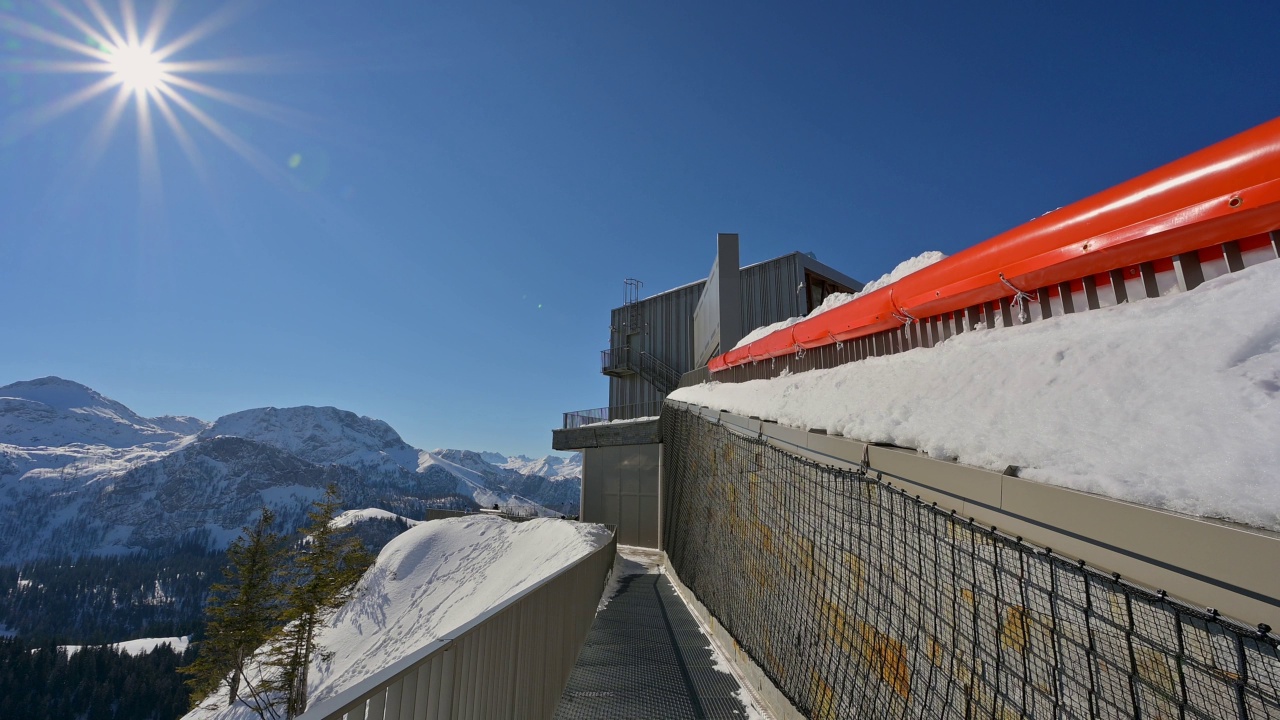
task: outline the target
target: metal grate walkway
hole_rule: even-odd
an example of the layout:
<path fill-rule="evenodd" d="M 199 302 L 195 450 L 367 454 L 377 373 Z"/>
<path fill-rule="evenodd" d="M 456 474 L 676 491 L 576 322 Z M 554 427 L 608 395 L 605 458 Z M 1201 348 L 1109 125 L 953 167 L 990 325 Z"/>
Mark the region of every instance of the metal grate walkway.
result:
<path fill-rule="evenodd" d="M 694 718 L 743 720 L 751 715 L 735 694 L 742 690 L 734 676 L 716 669 L 717 659 L 707 638 L 664 574 L 637 574 L 621 578 L 618 593 L 609 602 L 606 608 L 598 613 L 560 701 L 555 717 L 559 720 Z"/>

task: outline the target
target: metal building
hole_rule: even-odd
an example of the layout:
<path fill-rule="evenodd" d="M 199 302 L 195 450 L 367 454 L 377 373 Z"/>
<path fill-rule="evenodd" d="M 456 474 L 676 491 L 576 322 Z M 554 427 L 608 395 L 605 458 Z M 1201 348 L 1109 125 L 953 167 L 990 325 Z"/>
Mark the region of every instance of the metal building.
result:
<path fill-rule="evenodd" d="M 581 519 L 615 525 L 619 544 L 659 548 L 661 536 L 661 449 L 658 419 L 620 423 L 616 421 L 658 416 L 665 396 L 676 388 L 685 373 L 704 366 L 709 357 L 732 348 L 746 333 L 756 328 L 810 313 L 832 292 L 858 292 L 863 284 L 823 264 L 810 254 L 795 252 L 741 268 L 737 234 L 721 234 L 717 237 L 716 256 L 707 278 L 641 299 L 640 282 L 628 278 L 624 304 L 610 311 L 609 346 L 601 352 L 601 372 L 609 377 L 609 407 L 565 413 L 563 427 L 553 432 L 553 447 L 558 450 L 575 450 L 583 452 Z"/>
<path fill-rule="evenodd" d="M 745 333 L 762 326 L 810 313 L 829 295 L 836 292 L 855 292 L 863 288 L 860 282 L 821 263 L 811 254 L 795 252 L 738 269 L 738 235 L 722 233 L 718 238 L 717 260 L 710 277 L 639 300 L 636 284 L 629 280 L 627 302 L 610 311 L 609 348 L 602 351 L 602 372 L 609 377 L 609 418 L 613 420 L 654 415 L 663 398 L 677 386 L 681 375 L 703 365 L 711 354 L 732 348 Z M 728 317 L 719 329 L 721 341 L 703 349 L 695 336 L 695 313 L 700 304 L 718 303 L 723 311 L 737 315 L 737 324 Z M 717 298 L 704 297 L 706 291 L 716 284 Z M 736 282 L 727 276 L 737 269 Z"/>

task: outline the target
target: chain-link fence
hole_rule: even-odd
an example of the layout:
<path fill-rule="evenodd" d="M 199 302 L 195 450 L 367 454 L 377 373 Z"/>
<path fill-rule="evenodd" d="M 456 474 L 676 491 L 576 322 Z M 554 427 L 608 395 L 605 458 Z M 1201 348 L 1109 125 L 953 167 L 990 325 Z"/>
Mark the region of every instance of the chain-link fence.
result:
<path fill-rule="evenodd" d="M 1247 627 L 1105 574 L 913 498 L 881 481 L 874 470 L 843 470 L 814 463 L 669 405 L 663 416 L 665 543 L 671 562 L 680 577 L 796 707 L 810 717 L 982 718 L 1280 718 L 1280 641 L 1265 628 Z"/>

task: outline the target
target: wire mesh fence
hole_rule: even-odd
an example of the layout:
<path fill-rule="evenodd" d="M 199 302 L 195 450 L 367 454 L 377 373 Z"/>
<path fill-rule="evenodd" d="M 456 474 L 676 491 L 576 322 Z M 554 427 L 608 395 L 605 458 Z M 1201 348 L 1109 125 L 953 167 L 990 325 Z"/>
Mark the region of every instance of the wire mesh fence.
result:
<path fill-rule="evenodd" d="M 1146 589 L 920 501 L 880 480 L 874 469 L 844 470 L 814 463 L 669 405 L 663 416 L 665 547 L 678 575 L 796 707 L 810 717 L 982 718 L 1280 718 L 1280 640 L 1265 626 L 1251 628 Z"/>

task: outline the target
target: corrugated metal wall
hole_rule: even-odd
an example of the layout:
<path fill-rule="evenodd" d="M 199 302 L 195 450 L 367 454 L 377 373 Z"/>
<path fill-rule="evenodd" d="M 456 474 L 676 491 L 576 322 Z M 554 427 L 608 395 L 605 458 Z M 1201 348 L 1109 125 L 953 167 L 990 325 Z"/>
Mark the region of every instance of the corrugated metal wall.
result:
<path fill-rule="evenodd" d="M 798 262 L 798 255 L 792 254 L 777 259 L 745 268 L 741 271 L 742 313 L 742 331 L 744 335 L 758 327 L 805 314 L 806 296 L 802 288 L 797 288 L 803 280 L 803 271 Z M 729 348 L 721 348 L 722 352 Z"/>
<path fill-rule="evenodd" d="M 693 316 L 706 283 L 700 281 L 638 302 L 639 316 L 631 323 L 632 310 L 625 306 L 611 310 L 610 348 L 630 345 L 633 353 L 648 352 L 681 373 L 694 369 L 694 345 Z M 743 268 L 740 275 L 742 318 L 742 330 L 744 334 L 758 327 L 809 313 L 808 296 L 803 285 L 806 269 L 825 276 L 842 287 L 850 283 L 861 284 L 799 253 L 791 254 Z M 614 408 L 663 400 L 664 395 L 639 375 L 610 378 L 609 405 Z"/>
<path fill-rule="evenodd" d="M 611 347 L 630 345 L 633 353 L 647 352 L 682 373 L 692 368 L 693 356 L 693 315 L 706 282 L 701 281 L 639 301 L 639 321 L 633 327 L 629 322 L 630 310 L 626 307 L 614 309 L 611 313 Z M 638 375 L 610 378 L 609 405 L 615 407 L 661 401 L 664 396 L 647 381 Z M 636 329 L 637 333 L 628 333 L 627 329 Z"/>

